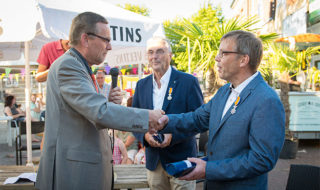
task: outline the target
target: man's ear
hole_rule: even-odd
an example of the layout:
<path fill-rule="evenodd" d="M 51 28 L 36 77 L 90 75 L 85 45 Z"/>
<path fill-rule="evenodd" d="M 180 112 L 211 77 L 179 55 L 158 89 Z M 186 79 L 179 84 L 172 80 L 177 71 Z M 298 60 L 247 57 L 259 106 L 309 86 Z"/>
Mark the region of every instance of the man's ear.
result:
<path fill-rule="evenodd" d="M 81 34 L 80 42 L 83 47 L 88 47 L 89 46 L 88 43 L 88 35 L 84 33 Z"/>
<path fill-rule="evenodd" d="M 240 61 L 240 67 L 244 67 L 248 65 L 249 65 L 250 58 L 249 55 L 245 54 L 246 55 L 242 55 L 242 57 Z"/>

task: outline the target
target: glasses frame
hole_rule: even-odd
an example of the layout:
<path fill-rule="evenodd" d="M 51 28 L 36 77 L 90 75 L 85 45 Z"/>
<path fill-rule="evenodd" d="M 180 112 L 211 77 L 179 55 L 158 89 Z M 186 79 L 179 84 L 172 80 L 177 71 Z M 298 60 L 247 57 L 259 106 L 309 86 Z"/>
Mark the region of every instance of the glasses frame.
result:
<path fill-rule="evenodd" d="M 223 58 L 224 56 L 224 54 L 232 53 L 237 54 L 243 55 L 245 54 L 240 52 L 234 51 L 219 51 L 217 55 L 219 58 Z"/>
<path fill-rule="evenodd" d="M 88 35 L 94 36 L 101 39 L 102 40 L 107 44 L 109 44 L 111 40 L 111 39 L 106 38 L 91 32 L 85 33 Z"/>

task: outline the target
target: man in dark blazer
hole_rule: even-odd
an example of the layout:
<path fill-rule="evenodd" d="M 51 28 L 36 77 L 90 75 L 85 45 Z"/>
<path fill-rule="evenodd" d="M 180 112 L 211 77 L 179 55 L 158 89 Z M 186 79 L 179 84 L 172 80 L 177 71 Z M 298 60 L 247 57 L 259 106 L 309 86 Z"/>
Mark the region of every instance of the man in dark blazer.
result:
<path fill-rule="evenodd" d="M 171 67 L 170 64 L 172 53 L 168 41 L 160 37 L 155 37 L 148 40 L 147 45 L 147 50 L 148 60 L 153 70 L 153 74 L 145 78 L 138 81 L 133 100 L 133 107 L 149 109 L 161 109 L 168 113 L 185 113 L 194 110 L 203 104 L 203 96 L 197 79 L 191 75 L 176 70 Z M 177 135 L 165 134 L 163 143 L 158 143 L 149 133 L 141 134 L 134 134 L 138 139 L 146 148 L 146 166 L 148 170 L 148 182 L 151 189 L 163 190 L 174 189 L 195 189 L 195 182 L 181 181 L 169 175 L 165 172 L 165 165 L 168 163 L 184 160 L 190 157 L 195 157 L 197 154 L 196 140 L 194 136 L 184 139 L 179 138 Z"/>
<path fill-rule="evenodd" d="M 208 158 L 207 162 L 197 158 L 188 159 L 198 165 L 191 173 L 179 179 L 185 180 L 206 179 L 206 190 L 267 190 L 268 172 L 275 166 L 284 141 L 284 131 L 285 115 L 283 106 L 276 93 L 263 79 L 261 75 L 257 70 L 262 58 L 263 47 L 261 41 L 253 33 L 242 31 L 233 31 L 226 34 L 222 37 L 219 52 L 215 58 L 217 65 L 219 77 L 228 81 L 229 83 L 219 89 L 215 96 L 206 104 L 194 111 L 186 114 L 178 114 L 163 116 L 158 123 L 168 123 L 161 133 L 170 133 L 183 135 L 186 139 L 191 135 L 209 130 L 209 134 L 207 151 Z"/>

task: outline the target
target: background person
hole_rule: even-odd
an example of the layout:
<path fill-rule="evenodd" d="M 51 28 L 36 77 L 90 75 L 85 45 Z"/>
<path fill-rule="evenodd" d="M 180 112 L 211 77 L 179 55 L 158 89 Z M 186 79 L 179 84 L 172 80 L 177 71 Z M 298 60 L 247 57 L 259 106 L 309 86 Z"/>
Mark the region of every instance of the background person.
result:
<path fill-rule="evenodd" d="M 42 47 L 38 57 L 37 62 L 39 63 L 37 73 L 35 78 L 37 82 L 44 82 L 47 80 L 47 76 L 49 71 L 50 66 L 52 65 L 54 61 L 66 52 L 70 47 L 68 43 L 70 41 L 61 39 L 56 41 L 50 42 L 46 44 Z"/>
<path fill-rule="evenodd" d="M 17 121 L 18 126 L 19 124 L 19 122 L 24 122 L 26 121 L 25 112 L 21 110 L 19 106 L 17 108 L 16 105 L 16 100 L 15 96 L 11 95 L 7 95 L 5 99 L 4 112 L 6 116 L 10 116 L 14 119 L 13 120 Z M 32 135 L 32 141 L 35 142 L 41 142 L 34 136 L 36 135 Z M 38 121 L 38 119 L 31 116 L 31 121 Z"/>
<path fill-rule="evenodd" d="M 148 110 L 128 108 L 109 102 L 103 95 L 99 94 L 95 79 L 90 67 L 102 63 L 111 47 L 110 38 L 110 31 L 107 20 L 100 15 L 90 12 L 85 12 L 76 16 L 72 21 L 69 38 L 71 49 L 54 62 L 49 71 L 47 86 L 45 129 L 45 139 L 36 181 L 36 188 L 48 190 L 55 189 L 92 189 L 99 190 L 112 189 L 112 181 L 113 177 L 112 166 L 112 155 L 110 138 L 102 129 L 109 128 L 140 132 L 144 132 L 148 130 L 154 133 L 158 120 L 162 114 L 160 110 Z M 121 94 L 120 88 L 116 87 L 111 90 L 109 96 L 116 97 Z"/>
<path fill-rule="evenodd" d="M 35 120 L 40 121 L 41 108 L 40 103 L 41 105 L 39 98 L 37 101 L 36 94 L 32 94 L 30 98 L 31 102 L 30 103 L 30 111 L 31 117 L 37 119 Z"/>
<path fill-rule="evenodd" d="M 127 151 L 128 157 L 126 164 L 133 164 L 135 159 L 135 157 L 138 152 L 138 142 L 134 136 L 131 132 L 121 131 L 117 131 L 117 136 L 124 144 Z"/>
<path fill-rule="evenodd" d="M 155 37 L 148 40 L 147 45 L 147 52 L 149 64 L 153 70 L 153 74 L 145 78 L 138 81 L 133 100 L 133 107 L 151 109 L 163 109 L 167 114 L 172 113 L 183 113 L 195 110 L 197 108 L 203 104 L 203 96 L 197 79 L 189 74 L 183 73 L 172 68 L 170 65 L 172 55 L 170 45 L 166 39 L 159 37 Z M 161 190 L 176 189 L 186 189 L 195 190 L 195 181 L 181 181 L 174 177 L 167 174 L 165 170 L 165 165 L 168 163 L 184 160 L 190 157 L 195 157 L 197 154 L 197 149 L 196 140 L 194 136 L 184 139 L 179 138 L 177 135 L 165 134 L 163 143 L 161 144 L 154 140 L 153 136 L 150 133 L 140 134 L 135 133 L 136 137 L 146 148 L 146 163 L 148 182 L 151 189 Z"/>
<path fill-rule="evenodd" d="M 96 74 L 96 79 L 98 86 L 99 89 L 99 93 L 103 95 L 107 98 L 108 98 L 110 90 L 110 88 L 111 86 L 105 82 L 105 74 L 106 74 L 104 70 L 98 70 Z"/>
<path fill-rule="evenodd" d="M 116 134 L 120 133 L 118 132 L 120 131 L 115 130 L 114 142 L 113 153 L 113 164 L 116 165 L 123 164 L 127 164 L 128 160 L 128 155 L 126 147 L 122 140 Z M 109 131 L 110 136 L 114 135 L 112 134 L 112 130 L 109 130 Z"/>
<path fill-rule="evenodd" d="M 224 35 L 221 40 L 218 54 L 215 59 L 217 63 L 219 77 L 230 82 L 219 89 L 215 96 L 206 104 L 194 111 L 186 114 L 177 114 L 165 116 L 160 119 L 160 123 L 168 123 L 161 133 L 170 133 L 182 135 L 186 138 L 200 132 L 204 132 L 209 130 L 208 149 L 208 162 L 202 160 L 197 158 L 190 158 L 189 160 L 197 164 L 195 169 L 190 173 L 179 179 L 186 180 L 206 179 L 206 183 L 205 189 L 226 190 L 232 190 L 236 189 L 247 190 L 267 190 L 268 178 L 268 173 L 275 165 L 279 156 L 284 140 L 284 131 L 285 115 L 283 107 L 276 92 L 264 81 L 261 75 L 257 70 L 262 58 L 263 47 L 261 41 L 253 33 L 242 31 L 233 31 Z"/>
<path fill-rule="evenodd" d="M 5 97 L 4 112 L 6 116 L 10 116 L 15 120 L 19 122 L 24 121 L 25 121 L 25 113 L 18 107 L 16 107 L 16 100 L 15 96 L 11 95 L 8 95 Z"/>

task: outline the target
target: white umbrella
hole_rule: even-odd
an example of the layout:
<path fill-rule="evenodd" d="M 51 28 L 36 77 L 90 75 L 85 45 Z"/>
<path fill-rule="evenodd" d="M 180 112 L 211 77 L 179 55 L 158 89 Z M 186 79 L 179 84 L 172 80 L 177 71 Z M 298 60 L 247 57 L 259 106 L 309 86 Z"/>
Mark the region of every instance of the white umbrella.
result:
<path fill-rule="evenodd" d="M 109 52 L 106 61 L 112 66 L 117 65 L 140 64 L 146 62 L 145 49 L 146 41 L 153 36 L 164 36 L 162 24 L 158 21 L 131 12 L 99 0 L 84 1 L 72 0 L 65 1 L 59 0 L 11 0 L 1 4 L 0 9 L 0 56 L 0 61 L 15 60 L 19 59 L 22 51 L 24 51 L 25 66 L 26 72 L 26 91 L 25 95 L 26 99 L 27 143 L 27 165 L 32 165 L 31 138 L 30 95 L 30 70 L 29 61 L 35 61 L 43 44 L 59 39 L 68 39 L 70 26 L 73 18 L 79 13 L 87 11 L 95 12 L 107 18 L 111 29 L 111 33 L 113 50 Z"/>

